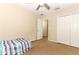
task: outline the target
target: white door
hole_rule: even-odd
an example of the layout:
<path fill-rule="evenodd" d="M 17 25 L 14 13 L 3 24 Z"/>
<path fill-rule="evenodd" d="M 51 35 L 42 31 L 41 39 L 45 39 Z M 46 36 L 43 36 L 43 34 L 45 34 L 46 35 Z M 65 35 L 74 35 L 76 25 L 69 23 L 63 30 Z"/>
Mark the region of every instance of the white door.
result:
<path fill-rule="evenodd" d="M 44 38 L 43 37 L 43 23 L 42 19 L 38 19 L 37 22 L 37 40 Z"/>
<path fill-rule="evenodd" d="M 72 27 L 71 32 L 71 45 L 77 47 L 79 47 L 79 14 L 75 14 L 77 15 L 73 15 L 72 18 L 72 24 L 71 29 Z"/>
<path fill-rule="evenodd" d="M 57 19 L 57 40 L 60 44 L 61 43 L 65 44 L 70 45 L 70 25 L 71 21 L 70 17 L 66 17 L 68 16 L 64 17 L 61 17 Z"/>

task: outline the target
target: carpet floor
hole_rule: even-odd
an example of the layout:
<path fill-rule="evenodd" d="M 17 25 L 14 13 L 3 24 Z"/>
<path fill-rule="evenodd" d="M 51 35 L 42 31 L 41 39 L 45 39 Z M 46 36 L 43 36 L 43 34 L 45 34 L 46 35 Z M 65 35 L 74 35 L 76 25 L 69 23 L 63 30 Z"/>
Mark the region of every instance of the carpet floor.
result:
<path fill-rule="evenodd" d="M 26 55 L 79 55 L 79 48 L 73 47 L 66 45 L 52 42 L 48 41 L 47 37 L 46 37 L 43 39 L 32 42 L 32 46 L 33 46 L 31 50 L 23 54 Z"/>

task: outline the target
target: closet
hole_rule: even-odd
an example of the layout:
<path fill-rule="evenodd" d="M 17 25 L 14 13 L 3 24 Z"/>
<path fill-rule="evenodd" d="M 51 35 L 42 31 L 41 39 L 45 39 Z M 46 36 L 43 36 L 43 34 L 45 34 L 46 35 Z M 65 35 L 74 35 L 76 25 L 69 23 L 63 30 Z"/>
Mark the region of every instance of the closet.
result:
<path fill-rule="evenodd" d="M 77 47 L 79 47 L 79 14 L 73 14 L 75 15 L 71 15 L 59 17 L 57 19 L 57 42 L 69 45 Z"/>

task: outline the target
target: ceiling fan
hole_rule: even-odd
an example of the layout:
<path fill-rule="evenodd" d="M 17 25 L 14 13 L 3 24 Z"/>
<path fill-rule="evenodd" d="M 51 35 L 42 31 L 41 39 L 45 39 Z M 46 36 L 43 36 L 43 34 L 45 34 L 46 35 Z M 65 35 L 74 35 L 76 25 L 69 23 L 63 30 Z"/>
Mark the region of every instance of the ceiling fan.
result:
<path fill-rule="evenodd" d="M 48 4 L 46 3 L 45 3 L 42 5 L 39 4 L 36 9 L 37 10 L 38 10 L 42 7 L 44 7 L 49 10 L 50 8 Z"/>

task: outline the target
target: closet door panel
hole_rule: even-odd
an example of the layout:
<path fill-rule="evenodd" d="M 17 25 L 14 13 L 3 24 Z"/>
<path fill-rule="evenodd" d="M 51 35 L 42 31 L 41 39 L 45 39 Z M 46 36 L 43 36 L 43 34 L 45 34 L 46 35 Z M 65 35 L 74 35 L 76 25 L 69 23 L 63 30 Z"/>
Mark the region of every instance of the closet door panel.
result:
<path fill-rule="evenodd" d="M 62 25 L 64 24 L 63 21 L 63 19 L 62 18 L 58 18 L 57 21 L 57 41 L 60 43 L 64 43 L 64 39 L 63 41 L 64 38 L 63 31 L 64 30 Z"/>
<path fill-rule="evenodd" d="M 70 25 L 71 21 L 70 17 L 62 17 L 58 19 L 57 22 L 57 40 L 60 44 L 61 43 L 65 44 L 70 45 Z"/>
<path fill-rule="evenodd" d="M 72 27 L 71 32 L 71 46 L 79 47 L 79 14 L 75 14 L 77 15 L 73 15 L 72 18 L 72 24 L 71 29 Z"/>

